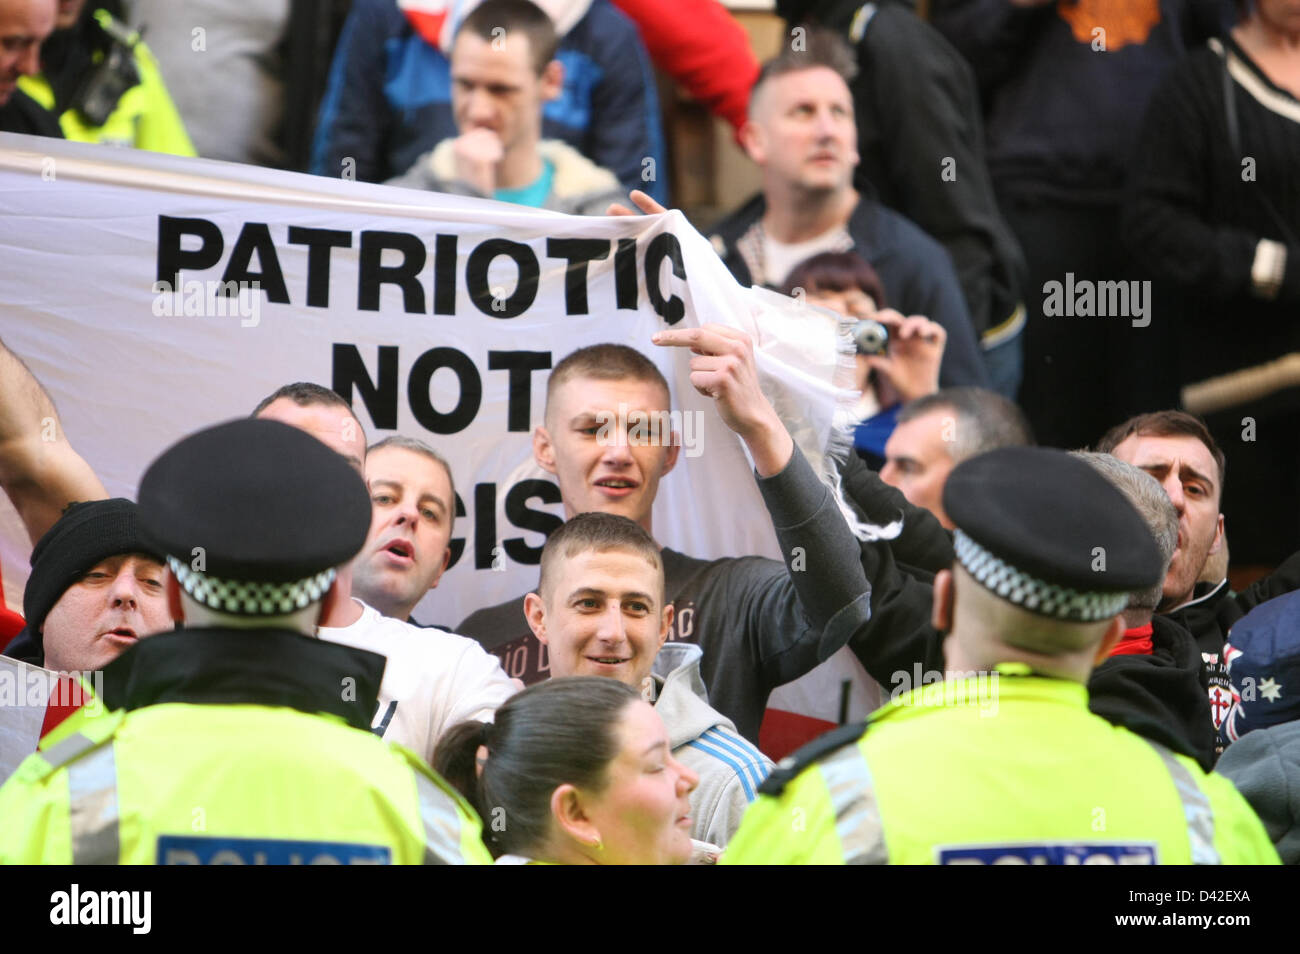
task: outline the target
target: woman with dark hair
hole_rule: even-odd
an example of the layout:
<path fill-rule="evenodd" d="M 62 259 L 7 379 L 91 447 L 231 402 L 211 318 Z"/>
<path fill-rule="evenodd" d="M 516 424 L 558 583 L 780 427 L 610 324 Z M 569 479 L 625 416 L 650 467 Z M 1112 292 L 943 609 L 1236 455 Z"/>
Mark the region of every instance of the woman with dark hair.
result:
<path fill-rule="evenodd" d="M 496 711 L 494 723 L 464 722 L 448 730 L 433 756 L 435 769 L 467 798 L 483 820 L 483 838 L 499 863 L 539 862 L 565 864 L 680 864 L 689 861 L 692 851 L 689 795 L 699 778 L 673 758 L 661 718 L 635 691 L 617 680 L 597 677 L 569 677 L 549 679 L 512 697 Z"/>
<path fill-rule="evenodd" d="M 1186 57 L 1153 96 L 1142 129 L 1125 219 L 1127 245 L 1154 278 L 1182 297 L 1181 306 L 1161 319 L 1176 329 L 1176 355 L 1185 408 L 1203 415 L 1216 441 L 1228 448 L 1233 478 L 1224 483 L 1221 510 L 1225 514 L 1235 562 L 1275 565 L 1293 551 L 1300 529 L 1300 373 L 1300 164 L 1300 0 L 1258 0 L 1240 5 L 1244 17 L 1228 34 Z"/>
<path fill-rule="evenodd" d="M 885 289 L 875 269 L 862 257 L 852 252 L 827 252 L 812 256 L 794 267 L 780 290 L 809 304 L 827 308 L 861 324 L 866 321 L 876 321 L 888 331 L 888 344 L 883 352 L 869 353 L 859 344 L 857 357 L 857 383 L 862 395 L 858 408 L 859 425 L 855 433 L 855 446 L 868 457 L 884 458 L 884 445 L 893 430 L 898 410 L 913 399 L 938 391 L 939 369 L 946 341 L 946 331 L 941 325 L 922 316 L 905 317 L 887 307 Z"/>

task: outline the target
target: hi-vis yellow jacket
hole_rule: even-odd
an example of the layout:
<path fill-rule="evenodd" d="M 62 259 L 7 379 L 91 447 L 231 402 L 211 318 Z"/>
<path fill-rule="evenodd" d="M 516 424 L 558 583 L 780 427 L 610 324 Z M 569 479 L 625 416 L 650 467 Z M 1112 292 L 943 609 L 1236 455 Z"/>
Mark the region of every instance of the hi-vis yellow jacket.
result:
<path fill-rule="evenodd" d="M 118 36 L 133 43 L 131 58 L 140 81 L 124 91 L 113 110 L 102 125 L 93 125 L 75 109 L 64 109 L 58 118 L 64 135 L 68 140 L 116 145 L 184 156 L 197 155 L 180 116 L 167 90 L 155 59 L 143 42 L 103 10 L 96 10 L 93 14 L 101 29 L 111 36 Z M 20 77 L 18 86 L 47 110 L 55 109 L 55 94 L 45 74 Z M 96 65 L 103 59 L 97 52 L 95 61 Z"/>
<path fill-rule="evenodd" d="M 1190 864 L 1279 863 L 1277 854 L 1254 812 L 1226 779 L 1204 773 L 1195 763 L 1089 713 L 1083 684 L 1028 675 L 1024 666 L 1003 666 L 995 673 L 918 688 L 887 705 L 866 723 L 830 732 L 776 767 L 721 858 L 721 864 Z"/>
<path fill-rule="evenodd" d="M 148 638 L 105 669 L 107 700 L 122 707 L 95 717 L 70 717 L 69 734 L 26 759 L 0 790 L 0 864 L 491 864 L 478 819 L 470 806 L 411 751 L 384 742 L 366 729 L 384 662 L 378 655 L 283 633 L 232 634 L 215 631 L 180 631 Z M 260 672 L 239 660 L 242 650 L 264 650 L 266 663 L 282 667 L 296 661 L 299 671 Z M 224 701 L 231 697 L 295 697 L 296 705 Z M 352 677 L 356 695 L 340 702 L 340 684 Z"/>

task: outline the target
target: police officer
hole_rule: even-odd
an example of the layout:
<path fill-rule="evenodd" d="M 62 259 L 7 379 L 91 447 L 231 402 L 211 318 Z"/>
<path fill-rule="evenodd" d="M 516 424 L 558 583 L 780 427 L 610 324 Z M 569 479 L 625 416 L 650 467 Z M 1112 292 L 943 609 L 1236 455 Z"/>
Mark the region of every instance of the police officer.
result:
<path fill-rule="evenodd" d="M 1085 681 L 1122 634 L 1127 593 L 1159 582 L 1162 559 L 1148 528 L 1122 494 L 1086 463 L 1046 448 L 1004 448 L 973 458 L 953 469 L 942 502 L 955 524 L 956 564 L 935 578 L 934 624 L 944 632 L 945 673 L 927 674 L 862 724 L 832 731 L 778 766 L 747 813 L 722 863 L 937 864 L 983 863 L 1276 863 L 1277 857 L 1257 817 L 1231 785 L 1200 770 L 1196 763 L 1089 713 Z"/>
<path fill-rule="evenodd" d="M 138 35 L 103 9 L 87 9 L 87 0 L 59 0 L 54 31 L 41 49 L 41 74 L 23 76 L 18 83 L 23 92 L 56 116 L 63 135 L 70 140 L 108 144 L 187 156 L 197 154 L 166 87 L 154 57 Z"/>
<path fill-rule="evenodd" d="M 138 507 L 144 533 L 168 559 L 168 608 L 183 628 L 142 640 L 103 670 L 103 698 L 111 713 L 81 720 L 60 741 L 28 758 L 0 791 L 0 863 L 490 863 L 474 812 L 412 752 L 384 743 L 368 731 L 385 663 L 383 656 L 312 638 L 317 619 L 334 594 L 335 569 L 355 556 L 367 536 L 371 507 L 363 481 L 341 456 L 304 432 L 272 420 L 240 420 L 201 431 L 170 448 L 144 473 Z"/>

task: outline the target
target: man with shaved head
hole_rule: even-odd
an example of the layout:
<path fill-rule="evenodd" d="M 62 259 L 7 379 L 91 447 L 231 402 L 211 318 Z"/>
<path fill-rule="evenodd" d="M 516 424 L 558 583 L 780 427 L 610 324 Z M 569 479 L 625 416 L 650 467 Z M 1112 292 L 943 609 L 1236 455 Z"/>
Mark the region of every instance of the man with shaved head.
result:
<path fill-rule="evenodd" d="M 940 372 L 940 386 L 971 385 L 988 387 L 988 378 L 949 254 L 912 222 L 854 189 L 853 176 L 859 162 L 853 100 L 848 84 L 856 69 L 851 52 L 836 35 L 808 28 L 804 43 L 795 44 L 764 65 L 751 93 L 749 119 L 741 131 L 742 144 L 762 172 L 762 192 L 716 226 L 710 240 L 740 283 L 779 287 L 794 266 L 820 252 L 854 250 L 877 270 L 893 305 L 904 314 L 921 314 L 943 325 L 949 334 Z"/>

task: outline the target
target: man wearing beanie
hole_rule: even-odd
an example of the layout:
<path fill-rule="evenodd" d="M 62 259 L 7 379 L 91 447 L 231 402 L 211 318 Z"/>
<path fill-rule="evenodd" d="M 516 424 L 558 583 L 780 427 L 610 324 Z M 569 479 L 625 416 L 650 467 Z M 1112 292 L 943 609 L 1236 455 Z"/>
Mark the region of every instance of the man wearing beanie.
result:
<path fill-rule="evenodd" d="M 1277 855 L 1254 812 L 1225 779 L 1203 773 L 1195 761 L 1089 714 L 1085 682 L 1120 637 L 1129 593 L 1160 582 L 1163 560 L 1148 527 L 1122 494 L 1089 465 L 1051 448 L 1005 448 L 972 458 L 954 469 L 944 489 L 943 506 L 954 522 L 955 565 L 935 578 L 933 624 L 946 633 L 944 673 L 926 673 L 866 722 L 829 733 L 777 766 L 723 857 L 723 863 L 933 864 L 1166 864 L 1277 863 Z"/>
<path fill-rule="evenodd" d="M 489 862 L 474 813 L 414 753 L 384 743 L 367 730 L 385 665 L 383 656 L 313 638 L 318 617 L 334 598 L 336 572 L 358 552 L 368 533 L 371 506 L 363 480 L 337 453 L 306 433 L 275 421 L 241 420 L 203 430 L 168 449 L 146 472 L 140 484 L 139 530 L 166 559 L 165 599 L 180 629 L 141 641 L 103 669 L 103 697 L 110 714 L 77 724 L 78 731 L 27 759 L 0 791 L 0 863 L 158 864 L 433 863 Z"/>
<path fill-rule="evenodd" d="M 101 669 L 144 636 L 172 628 L 163 590 L 164 569 L 161 557 L 140 532 L 137 505 L 123 498 L 72 503 L 61 518 L 38 541 L 31 558 L 32 569 L 24 593 L 25 627 L 4 650 L 6 656 L 55 671 L 82 672 Z"/>

